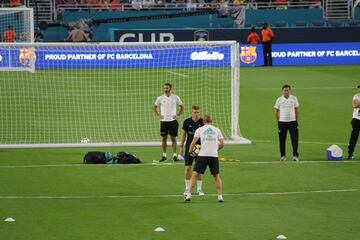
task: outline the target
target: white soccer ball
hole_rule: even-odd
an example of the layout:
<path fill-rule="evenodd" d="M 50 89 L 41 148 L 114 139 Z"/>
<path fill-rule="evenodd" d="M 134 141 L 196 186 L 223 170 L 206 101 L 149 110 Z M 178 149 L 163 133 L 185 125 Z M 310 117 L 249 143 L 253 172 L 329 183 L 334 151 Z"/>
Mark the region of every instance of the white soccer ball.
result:
<path fill-rule="evenodd" d="M 90 139 L 88 138 L 82 138 L 81 141 L 81 143 L 89 143 L 90 141 Z"/>

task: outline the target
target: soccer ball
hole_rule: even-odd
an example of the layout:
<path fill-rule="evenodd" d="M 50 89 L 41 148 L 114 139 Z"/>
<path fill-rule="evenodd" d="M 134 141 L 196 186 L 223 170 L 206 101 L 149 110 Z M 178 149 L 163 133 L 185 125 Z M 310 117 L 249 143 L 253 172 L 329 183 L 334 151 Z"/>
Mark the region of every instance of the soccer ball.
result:
<path fill-rule="evenodd" d="M 90 139 L 86 138 L 82 138 L 81 141 L 81 143 L 89 143 L 90 141 Z"/>
<path fill-rule="evenodd" d="M 202 147 L 198 144 L 196 144 L 193 149 L 191 153 L 192 156 L 197 156 L 198 155 L 200 151 L 200 147 Z"/>

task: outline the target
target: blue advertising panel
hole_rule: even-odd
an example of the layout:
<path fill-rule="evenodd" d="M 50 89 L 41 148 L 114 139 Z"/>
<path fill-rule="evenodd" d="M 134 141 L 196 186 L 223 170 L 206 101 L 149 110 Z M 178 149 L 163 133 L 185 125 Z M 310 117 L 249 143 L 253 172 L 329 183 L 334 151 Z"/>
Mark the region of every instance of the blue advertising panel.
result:
<path fill-rule="evenodd" d="M 123 46 L 119 47 L 109 46 L 100 46 L 93 45 L 89 46 L 79 46 L 59 47 L 39 46 L 35 48 L 29 47 L 0 47 L 0 68 L 20 68 L 25 66 L 34 61 L 36 69 L 53 68 L 136 68 L 169 67 L 223 67 L 231 65 L 230 46 L 197 47 L 189 46 L 173 46 L 169 47 L 147 46 Z"/>
<path fill-rule="evenodd" d="M 14 47 L 0 46 L 0 68 L 14 68 L 29 67 L 29 65 L 35 64 L 35 69 L 54 68 L 135 68 L 170 67 L 225 67 L 231 65 L 230 46 L 195 47 L 191 46 L 174 46 L 170 47 L 144 46 L 121 46 L 121 47 L 93 45 L 87 46 L 69 46 L 70 47 L 40 46 L 35 48 L 27 47 Z M 333 43 L 299 44 L 273 44 L 272 48 L 273 66 L 328 65 L 360 64 L 360 43 Z M 262 45 L 241 45 L 239 54 L 241 66 L 263 66 L 263 60 Z"/>
<path fill-rule="evenodd" d="M 343 65 L 360 64 L 360 42 L 354 42 L 352 43 L 335 43 L 291 44 L 273 44 L 272 48 L 273 66 L 292 66 L 315 65 Z M 240 45 L 240 58 L 241 66 L 260 66 L 264 65 L 264 61 L 262 45 Z"/>

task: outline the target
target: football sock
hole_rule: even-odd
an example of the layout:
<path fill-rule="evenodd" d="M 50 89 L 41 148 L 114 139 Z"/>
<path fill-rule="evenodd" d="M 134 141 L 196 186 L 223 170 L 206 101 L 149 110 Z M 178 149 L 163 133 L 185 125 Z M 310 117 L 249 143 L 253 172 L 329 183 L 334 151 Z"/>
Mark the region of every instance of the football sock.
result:
<path fill-rule="evenodd" d="M 202 180 L 197 180 L 197 190 L 200 191 L 202 190 Z"/>
<path fill-rule="evenodd" d="M 186 190 L 187 192 L 189 190 L 190 182 L 190 180 L 185 180 L 185 184 Z"/>

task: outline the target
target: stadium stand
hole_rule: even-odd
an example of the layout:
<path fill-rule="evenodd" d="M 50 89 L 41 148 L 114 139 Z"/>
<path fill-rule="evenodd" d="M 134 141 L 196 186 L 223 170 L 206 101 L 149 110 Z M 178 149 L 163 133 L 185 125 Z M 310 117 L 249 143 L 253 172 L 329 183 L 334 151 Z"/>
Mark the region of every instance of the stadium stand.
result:
<path fill-rule="evenodd" d="M 38 25 L 45 21 L 49 27 L 43 28 L 45 41 L 61 41 L 69 34 L 65 25 L 84 19 L 90 19 L 94 21 L 92 27 L 94 34 L 93 41 L 112 41 L 110 32 L 114 29 L 203 29 L 249 29 L 254 26 L 259 30 L 264 22 L 268 22 L 270 27 L 282 29 L 295 28 L 320 28 L 327 27 L 335 28 L 359 26 L 360 13 L 358 8 L 350 7 L 351 17 L 340 19 L 329 17 L 328 8 L 334 0 L 314 1 L 285 1 L 281 0 L 270 2 L 242 1 L 238 0 L 228 1 L 220 0 L 211 2 L 202 0 L 192 1 L 160 1 L 148 0 L 144 1 L 138 0 L 104 0 L 100 1 L 94 0 L 55 0 L 52 14 L 43 18 L 38 18 Z M 45 2 L 50 0 L 38 0 L 38 2 Z"/>

